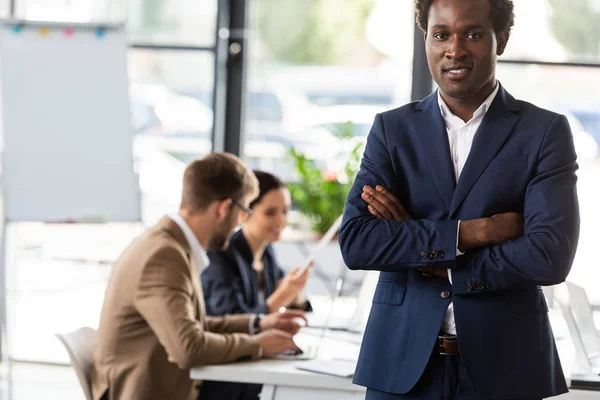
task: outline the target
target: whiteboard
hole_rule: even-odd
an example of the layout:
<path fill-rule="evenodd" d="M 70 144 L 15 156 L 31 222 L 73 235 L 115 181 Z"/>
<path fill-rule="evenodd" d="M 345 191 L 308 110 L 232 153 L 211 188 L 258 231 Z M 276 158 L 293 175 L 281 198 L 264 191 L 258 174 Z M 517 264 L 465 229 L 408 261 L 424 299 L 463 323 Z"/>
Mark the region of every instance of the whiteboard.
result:
<path fill-rule="evenodd" d="M 101 27 L 88 25 L 2 21 L 0 25 L 0 134 L 2 146 L 2 184 L 5 218 L 9 221 L 92 222 L 123 222 L 140 220 L 140 200 L 138 178 L 134 169 L 133 136 L 130 119 L 126 57 L 126 37 L 122 26 Z"/>

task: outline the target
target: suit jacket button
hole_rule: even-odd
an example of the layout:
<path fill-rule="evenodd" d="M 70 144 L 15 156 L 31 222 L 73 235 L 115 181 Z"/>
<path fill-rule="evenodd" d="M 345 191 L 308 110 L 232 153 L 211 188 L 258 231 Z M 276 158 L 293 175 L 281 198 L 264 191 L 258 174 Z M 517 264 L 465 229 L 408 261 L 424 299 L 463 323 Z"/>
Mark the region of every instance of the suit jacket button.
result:
<path fill-rule="evenodd" d="M 446 290 L 445 290 L 440 293 L 440 297 L 442 297 L 444 299 L 448 299 L 450 296 L 450 292 Z"/>
<path fill-rule="evenodd" d="M 444 251 L 439 251 L 438 254 L 438 258 L 442 258 L 441 259 L 445 257 L 445 255 Z"/>
<path fill-rule="evenodd" d="M 436 257 L 436 253 L 432 251 L 431 251 L 427 253 L 427 257 L 428 259 L 432 259 Z"/>
<path fill-rule="evenodd" d="M 422 258 L 427 258 L 427 253 L 425 252 L 421 252 L 420 255 Z"/>

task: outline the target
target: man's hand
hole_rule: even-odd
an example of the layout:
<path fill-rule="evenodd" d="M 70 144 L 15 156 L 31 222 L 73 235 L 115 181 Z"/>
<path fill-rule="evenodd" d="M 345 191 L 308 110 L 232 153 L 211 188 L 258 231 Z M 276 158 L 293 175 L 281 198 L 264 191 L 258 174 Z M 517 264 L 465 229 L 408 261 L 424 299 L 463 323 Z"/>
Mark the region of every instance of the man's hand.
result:
<path fill-rule="evenodd" d="M 490 229 L 488 234 L 490 243 L 493 244 L 499 244 L 507 241 L 516 239 L 524 235 L 524 218 L 523 214 L 508 212 L 507 213 L 497 214 L 493 216 L 489 219 Z"/>
<path fill-rule="evenodd" d="M 278 355 L 287 350 L 291 350 L 297 352 L 301 351 L 294 342 L 291 334 L 277 329 L 271 329 L 254 336 L 262 348 L 263 350 L 263 357 L 270 357 Z"/>
<path fill-rule="evenodd" d="M 507 241 L 516 239 L 523 236 L 524 232 L 524 219 L 523 214 L 508 212 L 507 213 L 497 214 L 489 218 L 484 218 L 466 221 L 461 221 L 459 233 L 459 248 L 461 251 L 493 245 L 500 244 Z"/>
<path fill-rule="evenodd" d="M 306 325 L 308 324 L 304 311 L 300 310 L 286 310 L 282 312 L 273 312 L 260 319 L 259 328 L 262 332 L 269 329 L 277 329 L 288 333 L 294 336 L 302 326 L 296 321 L 299 318 L 305 321 Z"/>
<path fill-rule="evenodd" d="M 362 188 L 363 190 L 362 199 L 367 203 L 369 212 L 379 219 L 393 220 L 398 221 L 403 221 L 411 218 L 400 202 L 396 197 L 383 187 L 379 185 L 374 189 L 367 185 Z"/>
<path fill-rule="evenodd" d="M 367 203 L 369 212 L 378 219 L 383 219 L 399 221 L 403 221 L 410 218 L 410 216 L 396 197 L 383 187 L 379 185 L 377 185 L 374 191 L 370 186 L 364 186 L 363 189 L 362 199 Z M 439 269 L 431 267 L 418 268 L 418 271 L 427 276 L 435 276 L 448 279 L 447 269 Z"/>

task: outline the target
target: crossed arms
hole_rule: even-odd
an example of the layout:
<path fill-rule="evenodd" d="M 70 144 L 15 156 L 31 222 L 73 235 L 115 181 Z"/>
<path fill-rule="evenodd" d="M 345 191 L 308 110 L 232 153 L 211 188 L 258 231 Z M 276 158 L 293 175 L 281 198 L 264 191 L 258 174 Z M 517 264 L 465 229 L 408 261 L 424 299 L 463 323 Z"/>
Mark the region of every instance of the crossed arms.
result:
<path fill-rule="evenodd" d="M 576 157 L 568 123 L 564 116 L 557 116 L 548 127 L 537 157 L 535 174 L 529 183 L 525 195 L 523 215 L 509 213 L 468 221 L 461 221 L 458 240 L 458 248 L 467 252 L 461 256 L 456 256 L 458 220 L 413 220 L 392 193 L 400 193 L 408 188 L 398 188 L 383 132 L 381 117 L 378 115 L 368 140 L 361 168 L 347 199 L 344 221 L 339 235 L 342 254 L 347 265 L 352 269 L 369 269 L 393 272 L 408 269 L 431 268 L 443 276 L 443 270 L 452 269 L 453 293 L 475 294 L 484 291 L 506 290 L 514 288 L 557 284 L 565 280 L 574 258 L 579 232 L 579 212 L 576 191 Z M 377 184 L 387 189 L 382 191 L 372 190 Z"/>

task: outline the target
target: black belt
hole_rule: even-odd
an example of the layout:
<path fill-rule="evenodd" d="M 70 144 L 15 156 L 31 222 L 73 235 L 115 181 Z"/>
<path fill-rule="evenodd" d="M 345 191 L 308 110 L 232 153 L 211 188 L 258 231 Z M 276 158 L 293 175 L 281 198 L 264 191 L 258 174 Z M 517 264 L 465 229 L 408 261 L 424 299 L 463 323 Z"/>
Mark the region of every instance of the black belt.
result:
<path fill-rule="evenodd" d="M 449 356 L 454 356 L 459 355 L 459 351 L 457 339 L 457 336 L 447 336 L 439 335 L 437 341 L 437 348 L 440 355 Z"/>

